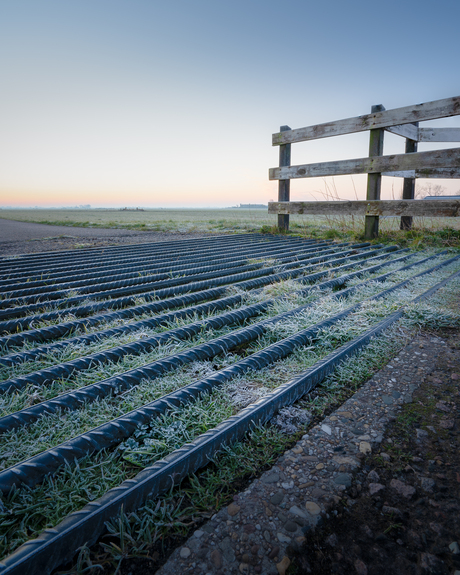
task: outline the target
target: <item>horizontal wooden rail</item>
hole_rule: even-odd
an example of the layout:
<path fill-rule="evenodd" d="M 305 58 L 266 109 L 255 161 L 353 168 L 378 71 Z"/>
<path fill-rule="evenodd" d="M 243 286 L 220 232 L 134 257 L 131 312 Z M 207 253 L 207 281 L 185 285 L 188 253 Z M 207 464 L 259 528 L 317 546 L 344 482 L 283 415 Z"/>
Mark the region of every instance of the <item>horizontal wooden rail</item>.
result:
<path fill-rule="evenodd" d="M 381 128 L 387 128 L 422 121 L 460 115 L 460 96 L 449 98 L 415 105 L 377 112 L 361 116 L 276 133 L 272 137 L 272 145 L 279 145 L 311 140 Z M 412 139 L 412 136 L 404 136 Z"/>
<path fill-rule="evenodd" d="M 460 217 L 460 200 L 381 200 L 369 201 L 336 201 L 290 202 L 269 202 L 267 211 L 271 214 L 295 214 L 318 215 L 346 215 L 369 216 L 406 216 L 439 217 Z"/>
<path fill-rule="evenodd" d="M 419 128 L 419 133 L 418 142 L 460 142 L 460 128 L 428 128 Z"/>
<path fill-rule="evenodd" d="M 385 130 L 413 141 L 418 141 L 419 137 L 419 127 L 415 124 L 405 124 L 403 125 L 398 125 L 384 128 Z"/>
<path fill-rule="evenodd" d="M 384 176 L 394 177 L 411 178 L 431 178 L 454 179 L 460 178 L 460 168 L 426 168 L 423 170 L 410 170 L 390 172 L 382 172 L 381 175 Z"/>
<path fill-rule="evenodd" d="M 399 125 L 385 128 L 385 130 L 411 140 L 418 142 L 460 142 L 460 128 L 420 128 L 416 125 L 412 124 L 407 124 L 405 125 Z"/>
<path fill-rule="evenodd" d="M 269 180 L 283 180 L 299 178 L 320 177 L 354 174 L 392 172 L 410 170 L 416 170 L 421 174 L 425 173 L 428 175 L 430 169 L 447 168 L 460 169 L 460 148 L 449 149 L 384 156 L 375 156 L 348 160 L 325 162 L 286 167 L 270 168 L 269 173 Z"/>

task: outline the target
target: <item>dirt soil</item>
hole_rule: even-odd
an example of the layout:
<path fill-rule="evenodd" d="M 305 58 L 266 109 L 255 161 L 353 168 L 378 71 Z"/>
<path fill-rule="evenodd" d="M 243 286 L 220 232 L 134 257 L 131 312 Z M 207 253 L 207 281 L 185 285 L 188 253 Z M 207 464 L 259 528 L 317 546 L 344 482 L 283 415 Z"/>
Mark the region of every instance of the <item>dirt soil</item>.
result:
<path fill-rule="evenodd" d="M 316 530 L 307 534 L 307 539 L 289 568 L 287 574 L 338 574 L 377 575 L 460 574 L 460 340 L 458 331 L 453 330 L 440 333 L 450 345 L 444 355 L 439 356 L 434 371 L 428 376 L 414 395 L 413 402 L 405 405 L 397 418 L 388 428 L 380 450 L 368 457 L 338 506 Z"/>

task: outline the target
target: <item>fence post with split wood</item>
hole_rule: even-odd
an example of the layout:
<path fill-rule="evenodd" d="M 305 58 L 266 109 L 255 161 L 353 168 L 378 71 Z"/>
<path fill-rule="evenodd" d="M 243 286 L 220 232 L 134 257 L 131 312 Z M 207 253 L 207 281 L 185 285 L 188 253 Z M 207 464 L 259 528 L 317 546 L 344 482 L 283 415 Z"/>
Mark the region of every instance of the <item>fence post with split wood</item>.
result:
<path fill-rule="evenodd" d="M 282 126 L 280 132 L 273 134 L 273 145 L 280 145 L 280 166 L 269 170 L 269 180 L 279 180 L 279 202 L 269 202 L 269 213 L 278 214 L 278 225 L 281 231 L 289 228 L 289 214 L 348 215 L 365 215 L 365 237 L 369 240 L 378 236 L 379 216 L 401 216 L 401 229 L 410 229 L 413 216 L 444 217 L 460 217 L 460 201 L 451 199 L 431 201 L 414 199 L 415 178 L 460 178 L 460 148 L 417 152 L 417 142 L 460 142 L 460 128 L 420 127 L 419 122 L 460 115 L 460 96 L 389 110 L 380 105 L 373 106 L 370 114 L 297 129 Z M 289 202 L 289 184 L 291 179 L 356 174 L 368 174 L 367 201 L 345 201 Z M 370 131 L 369 157 L 291 166 L 290 161 L 290 144 L 353 133 Z M 403 200 L 380 200 L 381 176 L 404 177 Z M 385 130 L 406 139 L 405 153 L 383 156 L 383 141 Z"/>

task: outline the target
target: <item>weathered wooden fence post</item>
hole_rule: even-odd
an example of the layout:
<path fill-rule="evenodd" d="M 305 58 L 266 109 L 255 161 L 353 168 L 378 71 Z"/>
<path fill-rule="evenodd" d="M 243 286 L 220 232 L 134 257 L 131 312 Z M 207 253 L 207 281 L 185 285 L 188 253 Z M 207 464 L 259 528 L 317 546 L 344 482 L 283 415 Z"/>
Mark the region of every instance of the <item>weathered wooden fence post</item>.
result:
<path fill-rule="evenodd" d="M 415 198 L 415 178 L 404 178 L 402 200 L 410 200 Z M 401 216 L 400 227 L 401 230 L 410 230 L 412 226 L 412 222 L 413 220 L 412 216 Z M 406 137 L 405 146 L 405 153 L 410 153 L 417 152 L 417 141 L 407 138 Z M 414 124 L 418 127 L 419 123 L 418 122 Z"/>
<path fill-rule="evenodd" d="M 279 167 L 289 167 L 291 164 L 291 144 L 280 145 L 279 156 Z M 278 201 L 290 201 L 290 179 L 286 180 L 279 180 L 279 186 Z M 289 215 L 278 214 L 278 225 L 279 231 L 288 231 L 289 227 Z M 291 129 L 289 126 L 280 126 L 280 132 L 287 131 Z"/>
<path fill-rule="evenodd" d="M 370 157 L 383 155 L 383 149 L 384 129 L 375 129 L 370 131 L 370 136 L 369 155 Z M 381 173 L 368 173 L 367 195 L 366 200 L 380 200 L 381 180 Z M 379 216 L 369 216 L 365 215 L 365 239 L 373 239 L 378 236 L 379 220 Z M 384 106 L 379 104 L 372 106 L 371 113 L 381 112 L 385 110 Z"/>

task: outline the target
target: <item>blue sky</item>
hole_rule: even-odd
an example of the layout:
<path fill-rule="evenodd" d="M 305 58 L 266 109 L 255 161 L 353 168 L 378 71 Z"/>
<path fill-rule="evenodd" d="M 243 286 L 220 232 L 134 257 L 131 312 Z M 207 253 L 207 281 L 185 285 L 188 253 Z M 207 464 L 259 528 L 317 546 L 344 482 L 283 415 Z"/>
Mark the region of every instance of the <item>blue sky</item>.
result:
<path fill-rule="evenodd" d="M 359 0 L 311 2 L 296 0 L 280 2 L 253 0 L 225 2 L 204 0 L 160 2 L 156 0 L 0 0 L 0 72 L 2 80 L 0 103 L 0 205 L 187 206 L 226 206 L 241 203 L 264 203 L 277 197 L 277 182 L 268 182 L 268 169 L 278 164 L 278 149 L 271 146 L 271 134 L 285 123 L 294 128 L 369 113 L 371 104 L 383 103 L 386 109 L 460 95 L 458 32 L 460 2 L 455 0 L 372 3 Z M 367 156 L 368 133 L 293 145 L 293 164 Z M 353 197 L 353 183 L 360 198 L 365 198 L 365 177 L 339 177 L 335 181 L 303 180 L 292 182 L 292 199 L 320 199 L 327 186 L 335 188 L 341 197 Z M 387 134 L 385 153 L 403 152 L 404 140 Z M 392 179 L 383 187 L 387 198 L 398 193 L 402 181 Z M 459 117 L 439 121 L 440 125 L 460 126 Z M 459 182 L 442 183 L 451 193 L 459 190 Z"/>

